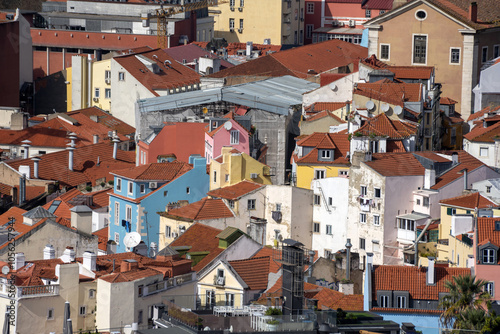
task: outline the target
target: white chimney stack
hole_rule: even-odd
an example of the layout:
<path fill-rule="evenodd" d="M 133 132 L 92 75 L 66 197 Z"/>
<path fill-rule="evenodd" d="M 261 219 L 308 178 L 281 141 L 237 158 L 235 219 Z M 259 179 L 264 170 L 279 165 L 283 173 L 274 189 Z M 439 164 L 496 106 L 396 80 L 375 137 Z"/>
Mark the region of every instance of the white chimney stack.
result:
<path fill-rule="evenodd" d="M 83 267 L 91 271 L 96 271 L 96 256 L 93 252 L 89 251 L 85 251 L 83 255 Z"/>
<path fill-rule="evenodd" d="M 252 41 L 248 41 L 246 44 L 246 56 L 249 57 L 252 55 L 253 47 L 253 43 Z"/>
<path fill-rule="evenodd" d="M 32 141 L 26 140 L 24 140 L 20 143 L 24 143 L 21 145 L 24 149 L 24 159 L 28 159 L 29 157 L 29 150 L 31 142 Z"/>
<path fill-rule="evenodd" d="M 66 263 L 70 263 L 75 261 L 76 254 L 73 248 L 68 246 L 64 251 L 62 257 L 61 255 L 61 260 Z"/>
<path fill-rule="evenodd" d="M 113 136 L 112 143 L 113 141 L 113 159 L 116 160 L 117 158 L 118 143 L 120 142 L 120 141 L 117 136 Z"/>
<path fill-rule="evenodd" d="M 73 165 L 74 153 L 73 151 L 75 150 L 74 145 L 70 143 L 68 148 L 67 149 L 69 153 L 68 162 L 68 169 L 71 171 L 73 171 Z"/>
<path fill-rule="evenodd" d="M 436 178 L 436 173 L 434 169 L 425 168 L 424 183 L 424 189 L 430 189 L 434 184 L 435 186 Z"/>
<path fill-rule="evenodd" d="M 428 257 L 428 266 L 427 273 L 426 277 L 427 285 L 435 285 L 436 283 L 436 281 L 435 276 L 436 278 L 435 271 L 435 258 L 433 257 Z"/>
<path fill-rule="evenodd" d="M 93 144 L 97 144 L 99 141 L 99 135 L 95 134 L 93 136 Z"/>
<path fill-rule="evenodd" d="M 25 257 L 24 253 L 20 252 L 15 254 L 14 266 L 14 270 L 18 270 L 23 267 L 25 266 Z"/>
<path fill-rule="evenodd" d="M 68 137 L 71 141 L 72 146 L 74 147 L 75 145 L 75 141 L 77 138 L 77 137 L 76 133 L 71 132 L 68 136 Z"/>
<path fill-rule="evenodd" d="M 55 259 L 55 251 L 54 247 L 50 244 L 47 244 L 43 250 L 43 258 L 44 260 L 51 259 Z"/>
<path fill-rule="evenodd" d="M 37 157 L 35 157 L 31 159 L 33 162 L 34 166 L 33 175 L 35 179 L 38 179 L 39 177 L 39 162 L 41 159 Z"/>

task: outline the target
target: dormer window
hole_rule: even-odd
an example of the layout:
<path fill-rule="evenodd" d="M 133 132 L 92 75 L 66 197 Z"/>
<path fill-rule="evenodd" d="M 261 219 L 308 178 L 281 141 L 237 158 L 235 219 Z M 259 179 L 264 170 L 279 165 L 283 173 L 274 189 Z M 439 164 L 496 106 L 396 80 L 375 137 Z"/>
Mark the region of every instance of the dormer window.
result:
<path fill-rule="evenodd" d="M 494 249 L 488 248 L 486 248 L 482 250 L 482 263 L 485 264 L 495 264 L 496 255 L 496 251 Z"/>
<path fill-rule="evenodd" d="M 319 150 L 319 160 L 322 161 L 332 161 L 333 159 L 333 150 Z"/>
<path fill-rule="evenodd" d="M 495 221 L 495 231 L 500 231 L 500 221 Z"/>

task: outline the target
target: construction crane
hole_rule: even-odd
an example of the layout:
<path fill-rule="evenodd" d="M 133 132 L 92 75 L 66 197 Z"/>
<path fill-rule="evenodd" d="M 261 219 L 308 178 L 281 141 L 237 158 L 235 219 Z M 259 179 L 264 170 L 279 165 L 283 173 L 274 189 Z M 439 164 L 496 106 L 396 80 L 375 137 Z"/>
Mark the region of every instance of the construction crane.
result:
<path fill-rule="evenodd" d="M 230 0 L 203 0 L 199 1 L 190 3 L 183 5 L 175 5 L 165 8 L 161 8 L 156 10 L 150 17 L 157 19 L 157 28 L 158 48 L 165 49 L 165 41 L 167 34 L 167 18 L 176 14 L 193 11 L 230 2 Z"/>

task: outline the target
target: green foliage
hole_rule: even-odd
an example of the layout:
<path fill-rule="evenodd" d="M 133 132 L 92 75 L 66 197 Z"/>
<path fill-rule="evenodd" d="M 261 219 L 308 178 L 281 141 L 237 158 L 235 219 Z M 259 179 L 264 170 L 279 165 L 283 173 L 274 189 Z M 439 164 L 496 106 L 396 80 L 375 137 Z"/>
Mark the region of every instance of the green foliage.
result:
<path fill-rule="evenodd" d="M 275 319 L 271 320 L 269 320 L 268 319 L 267 324 L 273 325 L 276 325 L 280 323 L 279 320 Z"/>
<path fill-rule="evenodd" d="M 109 186 L 110 185 L 113 185 L 114 184 L 114 180 L 112 180 L 108 181 Z"/>
<path fill-rule="evenodd" d="M 354 135 L 356 137 L 361 137 L 364 135 L 360 132 L 355 132 Z"/>
<path fill-rule="evenodd" d="M 87 192 L 88 192 L 92 191 L 92 187 L 90 186 L 88 186 L 85 188 Z"/>
<path fill-rule="evenodd" d="M 195 313 L 187 311 L 183 312 L 180 308 L 171 306 L 168 310 L 168 315 L 178 320 L 179 321 L 184 323 L 190 326 L 195 326 L 201 324 L 200 319 Z"/>
<path fill-rule="evenodd" d="M 100 183 L 101 187 L 103 187 L 107 184 L 104 182 L 102 182 Z"/>
<path fill-rule="evenodd" d="M 265 315 L 270 315 L 268 316 L 277 315 L 281 315 L 283 314 L 281 310 L 277 308 L 273 308 L 271 307 L 266 310 Z"/>

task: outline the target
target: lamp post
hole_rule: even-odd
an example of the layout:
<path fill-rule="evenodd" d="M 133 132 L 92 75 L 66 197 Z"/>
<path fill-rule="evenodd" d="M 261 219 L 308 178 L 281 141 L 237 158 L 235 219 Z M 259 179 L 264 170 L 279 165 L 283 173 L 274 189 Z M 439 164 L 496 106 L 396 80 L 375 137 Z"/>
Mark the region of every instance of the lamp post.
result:
<path fill-rule="evenodd" d="M 346 248 L 346 258 L 347 262 L 346 269 L 346 280 L 350 281 L 350 250 L 352 247 L 352 245 L 350 241 L 350 238 L 348 238 L 345 246 Z"/>

